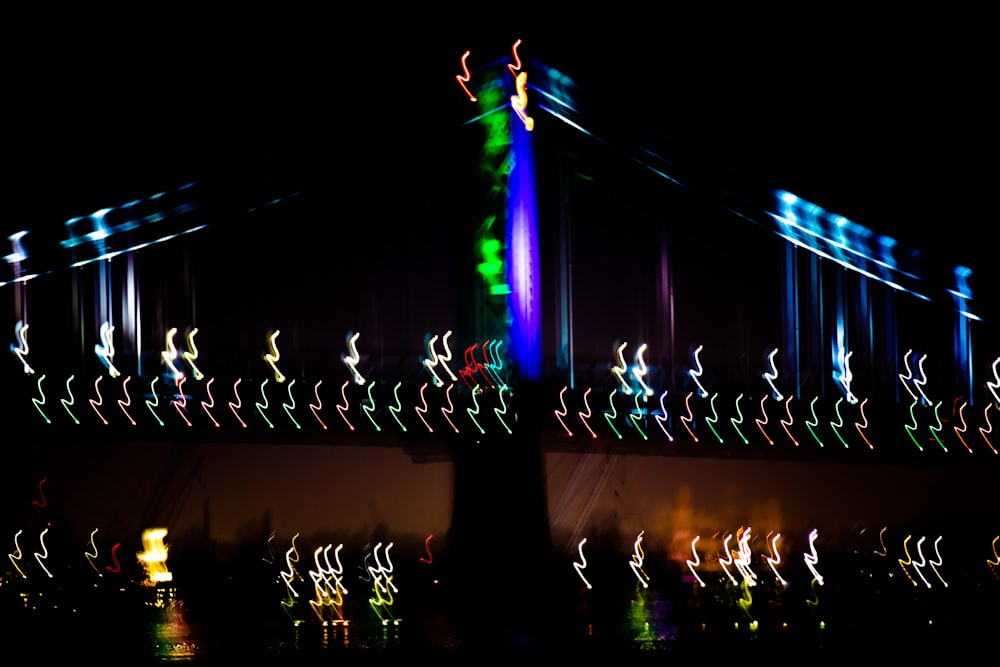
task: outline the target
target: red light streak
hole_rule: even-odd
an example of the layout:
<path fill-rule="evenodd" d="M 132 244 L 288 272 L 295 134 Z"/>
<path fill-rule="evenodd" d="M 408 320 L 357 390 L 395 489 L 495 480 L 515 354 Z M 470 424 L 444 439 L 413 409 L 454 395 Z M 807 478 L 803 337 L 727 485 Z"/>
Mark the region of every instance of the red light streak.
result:
<path fill-rule="evenodd" d="M 557 409 L 554 413 L 560 423 L 568 436 L 572 437 L 573 435 L 572 431 L 568 428 L 563 420 L 563 417 L 567 416 L 568 410 L 565 403 L 564 396 L 569 386 L 564 386 L 559 395 L 562 412 Z"/>
<path fill-rule="evenodd" d="M 322 380 L 319 380 L 314 387 L 314 393 L 317 403 L 317 405 L 309 404 L 310 409 L 316 419 L 324 430 L 327 430 L 327 426 L 320 418 L 317 412 L 322 409 L 322 402 L 318 393 L 319 386 L 322 384 Z"/>
<path fill-rule="evenodd" d="M 132 426 L 136 426 L 136 423 L 129 413 L 129 412 L 125 409 L 131 405 L 131 398 L 127 390 L 127 385 L 132 376 L 126 376 L 122 383 L 122 388 L 126 398 L 125 402 L 118 398 L 117 402 L 120 408 L 130 422 Z"/>
<path fill-rule="evenodd" d="M 456 79 L 463 90 L 469 98 L 471 102 L 476 102 L 477 98 L 470 92 L 466 85 L 470 80 L 471 76 L 466 62 L 469 55 L 470 55 L 470 51 L 467 50 L 461 57 L 461 62 L 463 73 L 463 75 L 456 75 Z"/>
<path fill-rule="evenodd" d="M 507 66 L 512 75 L 516 77 L 522 66 L 520 58 L 517 52 L 517 50 L 523 40 L 519 39 L 512 45 L 512 53 L 515 59 L 516 65 L 508 64 Z"/>
<path fill-rule="evenodd" d="M 120 565 L 117 558 L 116 553 L 121 544 L 119 541 L 112 546 L 111 551 L 111 556 L 114 563 L 114 567 L 106 566 L 106 571 L 113 573 L 119 573 L 121 570 Z"/>
<path fill-rule="evenodd" d="M 47 501 L 44 495 L 42 487 L 47 480 L 47 477 L 43 477 L 38 484 L 39 496 L 41 499 L 41 504 L 37 501 L 32 501 L 33 506 L 39 511 L 47 505 Z"/>
<path fill-rule="evenodd" d="M 430 542 L 434 535 L 430 533 L 425 540 L 425 548 L 428 558 L 426 559 L 422 557 L 419 558 L 419 561 L 426 564 L 430 564 L 433 563 L 433 555 L 430 549 Z"/>
<path fill-rule="evenodd" d="M 247 424 L 242 419 L 236 411 L 242 407 L 241 399 L 238 393 L 238 387 L 242 380 L 242 378 L 240 378 L 235 381 L 233 388 L 234 394 L 236 399 L 236 403 L 228 402 L 228 405 L 232 412 L 243 428 L 247 428 Z"/>
<path fill-rule="evenodd" d="M 769 395 L 765 395 L 761 401 L 761 408 L 764 419 L 762 422 L 760 419 L 755 419 L 756 425 L 757 423 L 759 429 L 764 436 L 768 443 L 773 446 L 775 444 L 772 440 L 768 435 L 763 428 L 763 424 L 764 425 L 768 423 L 768 416 L 765 409 L 764 404 Z"/>
<path fill-rule="evenodd" d="M 586 412 L 582 411 L 578 412 L 578 417 L 593 438 L 597 438 L 596 434 L 590 427 L 586 420 L 590 418 L 592 414 L 592 411 L 589 405 L 588 397 L 592 389 L 588 387 L 583 396 L 583 400 Z"/>
<path fill-rule="evenodd" d="M 428 405 L 425 396 L 425 391 L 428 385 L 426 382 L 421 386 L 420 393 L 420 397 L 422 406 L 416 406 L 415 411 L 429 432 L 433 433 L 433 428 L 428 423 L 424 417 L 428 410 Z"/>
<path fill-rule="evenodd" d="M 214 407 L 214 399 L 211 393 L 211 386 L 214 381 L 214 377 L 209 379 L 206 385 L 206 390 L 209 401 L 201 401 L 201 407 L 205 413 L 216 427 L 220 426 L 208 409 Z"/>
<path fill-rule="evenodd" d="M 972 449 L 964 440 L 961 434 L 966 432 L 967 426 L 963 413 L 964 408 L 968 405 L 964 400 L 958 410 L 958 416 L 961 423 L 961 429 L 957 426 L 953 427 L 956 435 L 965 447 L 969 453 L 972 453 Z M 960 400 L 961 398 L 955 400 Z"/>
<path fill-rule="evenodd" d="M 798 442 L 789 430 L 789 428 L 793 423 L 793 418 L 790 410 L 790 406 L 793 396 L 789 396 L 786 401 L 786 412 L 788 416 L 788 421 L 783 420 L 779 420 L 784 430 L 791 440 L 796 447 L 800 446 Z"/>
<path fill-rule="evenodd" d="M 865 398 L 860 404 L 859 408 L 863 423 L 856 423 L 855 425 L 859 434 L 872 451 L 874 449 L 872 443 L 864 436 L 863 429 L 868 427 L 867 417 L 864 413 L 864 407 L 867 402 L 868 398 Z"/>
<path fill-rule="evenodd" d="M 690 405 L 690 400 L 694 392 L 689 392 L 685 399 L 685 406 L 689 414 L 685 415 L 681 415 L 680 419 L 683 425 L 696 444 L 699 440 L 690 427 L 690 425 L 694 419 L 693 411 Z"/>
<path fill-rule="evenodd" d="M 349 421 L 345 415 L 345 413 L 349 408 L 349 403 L 346 394 L 346 389 L 350 382 L 350 380 L 346 380 L 341 387 L 341 393 L 344 401 L 344 405 L 337 404 L 336 408 L 341 417 L 348 426 L 351 431 L 355 430 L 353 424 Z"/>
<path fill-rule="evenodd" d="M 446 399 L 448 404 L 447 408 L 442 406 L 441 411 L 445 418 L 451 426 L 455 433 L 459 433 L 459 429 L 454 424 L 451 420 L 449 415 L 454 412 L 454 406 L 450 394 L 451 391 L 455 385 L 453 384 L 449 384 L 446 393 Z"/>
<path fill-rule="evenodd" d="M 104 425 L 108 425 L 108 421 L 106 420 L 98 409 L 104 402 L 99 389 L 99 384 L 103 376 L 98 376 L 94 384 L 95 391 L 98 398 L 96 402 L 94 399 L 89 399 L 89 403 Z"/>

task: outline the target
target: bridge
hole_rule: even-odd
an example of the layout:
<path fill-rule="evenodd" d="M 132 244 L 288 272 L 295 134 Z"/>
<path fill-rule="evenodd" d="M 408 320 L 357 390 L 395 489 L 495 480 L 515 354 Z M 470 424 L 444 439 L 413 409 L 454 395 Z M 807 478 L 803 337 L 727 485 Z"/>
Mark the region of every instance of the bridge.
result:
<path fill-rule="evenodd" d="M 457 75 L 455 103 L 465 109 L 448 140 L 436 144 L 435 169 L 408 173 L 406 188 L 391 192 L 370 172 L 342 183 L 318 183 L 292 155 L 183 183 L 35 229 L 13 232 L 3 280 L 11 311 L 3 420 L 19 435 L 4 470 L 5 505 L 19 510 L 3 527 L 13 533 L 45 498 L 29 506 L 51 469 L 87 458 L 80 452 L 158 453 L 165 472 L 138 492 L 141 521 L 163 523 L 177 519 L 208 449 L 250 457 L 263 450 L 333 448 L 341 465 L 364 449 L 400 452 L 417 464 L 454 466 L 452 513 L 446 525 L 454 555 L 488 551 L 498 531 L 526 532 L 525 543 L 541 549 L 579 536 L 617 461 L 657 458 L 669 463 L 750 461 L 917 471 L 978 481 L 1000 467 L 1000 340 L 988 285 L 976 283 L 974 268 L 937 262 L 862 221 L 854 221 L 787 191 L 738 194 L 689 180 L 658 156 L 602 137 L 570 95 L 572 80 L 551 67 L 509 59 Z M 568 480 L 565 498 L 547 497 L 545 460 L 574 455 L 590 481 Z M 524 566 L 517 573 L 541 587 L 541 575 Z"/>

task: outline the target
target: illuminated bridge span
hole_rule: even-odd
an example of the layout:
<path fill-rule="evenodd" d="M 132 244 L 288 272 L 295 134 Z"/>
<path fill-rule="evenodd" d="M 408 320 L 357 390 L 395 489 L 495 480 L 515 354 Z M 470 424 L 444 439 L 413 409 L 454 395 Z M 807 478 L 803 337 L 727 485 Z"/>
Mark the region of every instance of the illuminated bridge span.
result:
<path fill-rule="evenodd" d="M 441 168 L 415 175 L 407 190 L 429 196 L 383 196 L 380 183 L 359 183 L 350 193 L 381 195 L 383 200 L 353 214 L 330 206 L 337 193 L 315 192 L 277 177 L 249 179 L 268 188 L 252 188 L 235 176 L 210 178 L 67 220 L 61 230 L 11 234 L 4 288 L 11 298 L 11 353 L 4 374 L 11 396 L 1 409 L 8 423 L 38 439 L 190 440 L 402 446 L 428 457 L 484 439 L 503 442 L 530 424 L 551 450 L 625 449 L 635 454 L 976 462 L 1000 460 L 1000 348 L 972 299 L 972 269 L 934 266 L 896 241 L 782 190 L 758 206 L 726 194 L 699 192 L 665 171 L 654 153 L 635 155 L 593 133 L 569 93 L 566 75 L 534 62 L 523 69 L 515 47 L 512 58 L 461 78 L 456 91 L 471 110 L 434 162 Z M 333 221 L 319 233 L 315 220 Z M 535 95 L 539 114 L 528 114 Z"/>
<path fill-rule="evenodd" d="M 604 385 L 572 388 L 548 383 L 525 403 L 505 362 L 501 340 L 476 343 L 455 355 L 451 332 L 429 338 L 426 351 L 408 382 L 379 379 L 359 332 L 346 339 L 340 375 L 291 377 L 282 370 L 279 330 L 270 333 L 257 375 L 239 378 L 207 376 L 198 364 L 210 364 L 211 351 L 196 346 L 198 329 L 191 329 L 181 344 L 174 329 L 168 330 L 160 361 L 167 372 L 150 377 L 131 375 L 116 366 L 112 326 L 102 327 L 102 344 L 95 344 L 95 357 L 108 367 L 92 376 L 52 376 L 34 370 L 26 326 L 21 324 L 13 351 L 24 371 L 9 381 L 18 387 L 7 418 L 35 440 L 162 440 L 406 447 L 415 458 L 447 456 L 452 448 L 514 441 L 520 413 L 538 411 L 545 448 L 566 451 L 621 451 L 633 454 L 918 462 L 996 464 L 999 445 L 994 427 L 1000 402 L 990 393 L 973 409 L 965 397 L 931 400 L 933 388 L 924 368 L 926 359 L 907 352 L 899 382 L 912 400 L 882 404 L 854 394 L 846 381 L 844 395 L 798 399 L 781 389 L 785 383 L 777 371 L 777 348 L 766 356 L 772 370 L 761 375 L 756 387 L 737 393 L 715 390 L 706 378 L 702 347 L 697 347 L 683 384 L 667 388 L 655 381 L 662 370 L 645 363 L 646 344 L 638 346 L 632 364 L 625 360 L 626 342 L 618 345 Z M 993 379 L 985 388 L 995 393 L 999 379 Z M 1000 359 L 988 371 L 1000 370 Z"/>

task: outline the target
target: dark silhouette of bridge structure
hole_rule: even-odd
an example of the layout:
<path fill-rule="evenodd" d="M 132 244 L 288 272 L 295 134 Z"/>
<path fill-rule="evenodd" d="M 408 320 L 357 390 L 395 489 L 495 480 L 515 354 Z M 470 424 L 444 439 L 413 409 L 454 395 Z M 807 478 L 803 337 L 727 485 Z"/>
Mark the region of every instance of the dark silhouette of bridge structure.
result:
<path fill-rule="evenodd" d="M 785 191 L 743 196 L 700 185 L 650 151 L 604 140 L 575 106 L 570 78 L 537 62 L 531 88 L 545 131 L 527 132 L 509 104 L 512 78 L 499 63 L 500 77 L 479 84 L 495 97 L 464 112 L 470 120 L 439 148 L 434 169 L 413 175 L 405 192 L 389 194 L 377 173 L 325 191 L 293 153 L 237 168 L 52 225 L 11 235 L 5 282 L 11 301 L 8 419 L 33 437 L 390 444 L 437 456 L 457 442 L 512 438 L 514 415 L 534 411 L 547 448 L 625 447 L 630 453 L 781 457 L 895 457 L 910 461 L 992 461 L 997 444 L 988 407 L 997 402 L 993 297 L 971 268 L 949 265 Z M 526 325 L 511 318 L 516 255 L 509 233 L 514 176 L 530 162 L 538 162 L 525 185 L 536 211 L 530 242 L 543 249 L 531 270 L 534 314 Z M 511 324 L 535 329 L 529 377 Z M 347 193 L 365 204 L 329 206 Z M 535 386 L 530 405 L 518 395 L 527 382 Z"/>

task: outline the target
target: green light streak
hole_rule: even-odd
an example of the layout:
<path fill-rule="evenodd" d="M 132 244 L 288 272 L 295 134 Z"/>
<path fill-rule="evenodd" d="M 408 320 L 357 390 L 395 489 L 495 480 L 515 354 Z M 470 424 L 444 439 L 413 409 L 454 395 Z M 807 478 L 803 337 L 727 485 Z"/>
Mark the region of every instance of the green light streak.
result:
<path fill-rule="evenodd" d="M 374 382 L 370 382 L 368 385 L 367 398 L 367 403 L 362 402 L 362 408 L 365 415 L 373 425 L 377 432 L 381 432 L 381 428 L 374 418 L 373 413 L 375 412 L 376 406 L 372 393 L 374 389 Z"/>
<path fill-rule="evenodd" d="M 398 393 L 402 383 L 398 381 L 393 390 L 396 406 L 389 406 L 389 410 L 392 417 L 393 417 L 404 433 L 408 431 L 405 426 L 401 421 L 398 416 L 402 409 L 400 400 Z"/>
<path fill-rule="evenodd" d="M 70 409 L 70 406 L 74 405 L 75 400 L 70 387 L 71 382 L 75 377 L 74 375 L 70 375 L 66 382 L 66 390 L 70 400 L 62 399 L 60 400 L 64 408 L 76 425 L 81 424 Z"/>
<path fill-rule="evenodd" d="M 42 374 L 38 379 L 37 384 L 38 392 L 41 397 L 41 400 L 32 397 L 32 402 L 35 408 L 45 421 L 47 424 L 51 424 L 51 420 L 45 415 L 40 406 L 44 405 L 46 401 L 46 398 L 42 390 L 41 383 L 46 378 L 45 374 Z"/>
<path fill-rule="evenodd" d="M 735 403 L 738 419 L 732 417 L 730 420 L 734 428 L 744 443 L 746 445 L 750 443 L 737 426 L 743 422 L 743 416 L 739 406 L 739 402 L 743 397 L 742 392 L 736 399 Z"/>
<path fill-rule="evenodd" d="M 933 426 L 929 427 L 933 436 L 946 454 L 948 451 L 946 447 L 942 442 L 938 436 L 938 432 L 942 431 L 943 426 L 939 416 L 938 411 L 942 403 L 940 400 L 935 406 L 934 411 L 935 420 L 937 421 L 937 429 Z"/>
<path fill-rule="evenodd" d="M 843 427 L 843 419 L 840 413 L 840 406 L 844 399 L 840 397 L 835 404 L 835 412 L 838 423 L 831 422 L 830 424 L 833 429 L 836 436 L 843 444 L 845 448 L 848 448 L 848 444 L 841 436 L 838 429 Z"/>
<path fill-rule="evenodd" d="M 265 379 L 260 386 L 260 390 L 264 403 L 256 402 L 255 403 L 256 408 L 270 428 L 274 428 L 273 424 L 266 416 L 264 410 L 268 408 L 268 400 L 265 393 L 265 388 L 269 379 Z"/>
<path fill-rule="evenodd" d="M 604 416 L 612 430 L 613 430 L 619 440 L 623 439 L 620 433 L 614 426 L 613 421 L 617 416 L 617 412 L 614 404 L 613 399 L 618 390 L 614 388 L 609 396 L 609 404 L 611 408 L 611 414 L 604 413 Z"/>
<path fill-rule="evenodd" d="M 705 421 L 709 426 L 712 432 L 721 444 L 723 443 L 723 438 L 719 435 L 714 426 L 718 422 L 719 418 L 714 404 L 718 394 L 717 392 L 710 398 L 710 407 L 712 411 L 712 417 L 706 417 Z"/>
<path fill-rule="evenodd" d="M 158 375 L 151 380 L 150 387 L 150 392 L 153 398 L 152 402 L 148 399 L 145 400 L 145 404 L 149 410 L 161 427 L 164 426 L 164 422 L 159 418 L 154 408 L 158 406 L 158 396 L 155 390 L 155 384 L 159 378 Z"/>
<path fill-rule="evenodd" d="M 291 404 L 282 403 L 282 406 L 291 421 L 294 425 L 296 429 L 301 429 L 300 425 L 291 414 L 291 410 L 295 409 L 295 402 L 292 393 L 292 388 L 295 383 L 294 378 L 287 387 L 287 391 L 290 403 Z"/>
<path fill-rule="evenodd" d="M 504 386 L 500 388 L 499 397 L 502 408 L 494 408 L 494 411 L 499 421 L 504 427 L 508 434 L 512 434 L 511 430 L 501 416 L 507 413 L 507 406 L 503 398 L 504 391 L 509 391 L 505 384 Z"/>
<path fill-rule="evenodd" d="M 821 448 L 823 448 L 824 444 L 813 429 L 814 426 L 818 428 L 818 418 L 815 411 L 815 404 L 819 397 L 817 396 L 811 401 L 810 406 L 811 412 L 814 422 L 810 423 L 807 419 L 805 422 L 810 432 Z"/>
<path fill-rule="evenodd" d="M 485 431 L 476 419 L 474 415 L 478 415 L 480 410 L 477 398 L 477 394 L 479 390 L 479 386 L 477 383 L 472 391 L 472 399 L 474 408 L 466 408 L 468 415 L 480 432 L 481 434 L 485 434 Z"/>
<path fill-rule="evenodd" d="M 629 415 L 637 431 L 639 432 L 643 439 L 648 441 L 648 438 L 640 426 L 640 422 L 646 412 L 644 409 L 640 408 L 639 403 L 640 393 L 635 393 L 635 413 Z M 644 399 L 646 394 L 641 394 Z"/>

